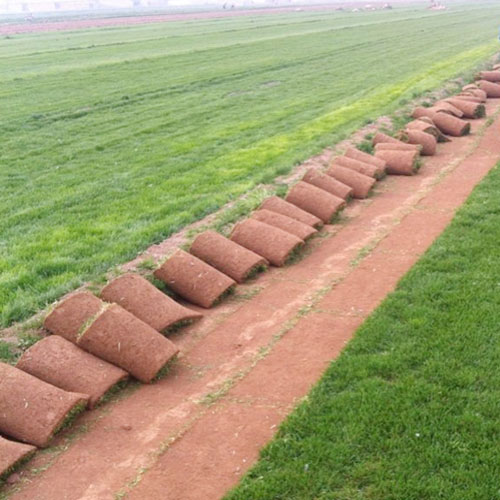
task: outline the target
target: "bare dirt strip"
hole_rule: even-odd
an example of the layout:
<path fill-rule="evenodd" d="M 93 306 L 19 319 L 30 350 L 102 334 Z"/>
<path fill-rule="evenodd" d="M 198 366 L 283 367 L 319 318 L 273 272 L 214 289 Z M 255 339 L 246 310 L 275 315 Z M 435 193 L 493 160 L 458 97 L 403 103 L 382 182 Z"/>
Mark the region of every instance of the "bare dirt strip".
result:
<path fill-rule="evenodd" d="M 473 134 L 439 146 L 438 155 L 426 159 L 419 174 L 411 177 L 391 176 L 380 182 L 372 198 L 350 202 L 338 224 L 326 226 L 310 243 L 305 258 L 288 267 L 271 270 L 248 284 L 239 286 L 237 295 L 207 312 L 202 321 L 170 337 L 181 349 L 181 357 L 168 376 L 155 385 L 135 386 L 121 394 L 120 398 L 80 417 L 70 432 L 56 440 L 54 447 L 37 455 L 23 471 L 10 491 L 13 499 L 57 500 L 61 499 L 100 500 L 116 498 L 182 500 L 219 499 L 257 459 L 259 449 L 272 437 L 280 423 L 319 378 L 329 363 L 335 359 L 363 321 L 395 286 L 443 230 L 474 187 L 500 159 L 500 102 L 496 100 L 487 104 L 488 116 L 494 116 L 493 123 L 484 119 L 472 121 Z"/>
<path fill-rule="evenodd" d="M 122 26 L 179 21 L 187 21 L 199 19 L 209 19 L 259 15 L 288 13 L 300 11 L 331 11 L 339 9 L 359 8 L 366 5 L 366 2 L 355 1 L 328 5 L 267 8 L 216 10 L 200 12 L 170 14 L 146 15 L 99 18 L 75 19 L 60 21 L 39 20 L 35 22 L 11 23 L 0 24 L 0 35 L 9 35 L 27 33 L 61 31 L 118 26 Z M 381 8 L 386 2 L 371 2 L 372 7 Z M 410 2 L 404 0 L 397 2 L 399 6 Z"/>

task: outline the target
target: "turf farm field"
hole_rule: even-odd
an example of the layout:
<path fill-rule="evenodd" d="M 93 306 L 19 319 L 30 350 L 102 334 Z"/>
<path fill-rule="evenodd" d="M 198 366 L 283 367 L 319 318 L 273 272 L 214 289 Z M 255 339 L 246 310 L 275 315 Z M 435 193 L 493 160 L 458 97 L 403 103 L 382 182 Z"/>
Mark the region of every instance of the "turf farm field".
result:
<path fill-rule="evenodd" d="M 271 16 L 252 16 L 39 34 L 13 35 L 0 39 L 0 127 L 2 138 L 0 161 L 0 322 L 3 327 L 27 317 L 86 280 L 96 278 L 112 266 L 124 262 L 151 243 L 156 242 L 261 183 L 271 183 L 276 176 L 372 119 L 395 110 L 403 102 L 473 68 L 498 50 L 496 36 L 500 7 L 496 2 L 477 2 L 468 5 L 457 3 L 445 12 L 426 11 L 422 4 L 375 12 L 300 12 Z"/>

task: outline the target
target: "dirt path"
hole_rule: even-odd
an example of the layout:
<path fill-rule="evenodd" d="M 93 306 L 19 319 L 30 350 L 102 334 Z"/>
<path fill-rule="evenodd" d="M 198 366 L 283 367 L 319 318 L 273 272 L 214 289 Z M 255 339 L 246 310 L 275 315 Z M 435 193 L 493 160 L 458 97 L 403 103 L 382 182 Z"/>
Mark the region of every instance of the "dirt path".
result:
<path fill-rule="evenodd" d="M 363 7 L 367 2 L 354 1 L 329 5 L 324 5 L 292 7 L 264 8 L 227 10 L 216 10 L 201 12 L 171 14 L 131 16 L 87 19 L 74 19 L 62 21 L 48 21 L 28 22 L 12 24 L 0 24 L 0 35 L 9 35 L 27 33 L 62 31 L 82 29 L 155 23 L 178 21 L 186 21 L 200 19 L 209 19 L 270 14 L 290 13 L 300 11 L 333 11 L 340 7 L 347 8 Z M 371 5 L 378 8 L 382 7 L 385 2 L 370 2 Z M 398 5 L 409 3 L 401 0 Z"/>
<path fill-rule="evenodd" d="M 473 121 L 473 135 L 440 145 L 438 156 L 426 159 L 420 174 L 411 178 L 391 176 L 379 183 L 375 195 L 368 199 L 351 203 L 345 211 L 341 223 L 327 227 L 310 243 L 307 257 L 289 267 L 271 270 L 252 282 L 240 287 L 236 296 L 210 311 L 201 322 L 172 336 L 183 353 L 172 373 L 156 385 L 132 387 L 113 402 L 82 416 L 68 433 L 59 438 L 54 447 L 32 459 L 12 492 L 12 499 L 61 500 L 100 500 L 116 498 L 182 500 L 214 500 L 221 497 L 257 459 L 259 449 L 271 438 L 279 424 L 318 379 L 363 321 L 377 306 L 443 230 L 474 187 L 500 159 L 500 118 L 496 116 L 494 123 L 486 129 L 486 120 Z M 500 111 L 499 102 L 488 104 L 488 116 Z"/>

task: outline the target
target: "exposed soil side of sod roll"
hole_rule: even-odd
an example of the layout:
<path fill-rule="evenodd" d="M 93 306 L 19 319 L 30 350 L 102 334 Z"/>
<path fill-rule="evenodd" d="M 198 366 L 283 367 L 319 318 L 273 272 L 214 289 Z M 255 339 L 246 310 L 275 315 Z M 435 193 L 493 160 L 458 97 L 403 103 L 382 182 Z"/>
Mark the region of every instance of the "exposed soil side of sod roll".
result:
<path fill-rule="evenodd" d="M 4 480 L 11 473 L 22 463 L 30 458 L 36 450 L 36 447 L 26 444 L 8 440 L 0 436 L 0 481 Z"/>
<path fill-rule="evenodd" d="M 162 374 L 168 365 L 177 355 L 178 350 L 174 344 L 150 326 L 116 304 L 112 304 L 101 313 L 89 327 L 82 332 L 78 340 L 78 346 L 96 356 L 124 369 L 143 383 L 149 383 Z"/>
<path fill-rule="evenodd" d="M 273 196 L 264 200 L 260 207 L 262 209 L 270 210 L 287 216 L 309 225 L 319 230 L 323 225 L 321 219 L 307 212 L 277 196 Z"/>
<path fill-rule="evenodd" d="M 387 170 L 389 174 L 398 175 L 412 175 L 418 170 L 418 165 L 419 153 L 416 151 L 383 150 L 382 150 L 376 151 L 376 156 L 386 161 L 387 163 Z"/>
<path fill-rule="evenodd" d="M 487 100 L 487 93 L 483 90 L 479 89 L 478 87 L 474 86 L 474 88 L 468 87 L 470 88 L 464 87 L 463 88 L 461 94 L 462 95 L 472 95 L 472 96 L 480 98 L 484 104 Z"/>
<path fill-rule="evenodd" d="M 195 256 L 181 250 L 178 250 L 156 270 L 154 272 L 155 277 L 166 283 L 168 287 L 180 296 L 194 304 L 198 305 L 205 308 L 209 308 L 217 302 L 226 294 L 230 292 L 237 283 L 231 278 Z"/>
<path fill-rule="evenodd" d="M 403 144 L 391 143 L 378 143 L 375 147 L 375 152 L 387 150 L 394 151 L 405 151 L 416 152 L 420 153 L 422 148 L 420 144 L 411 144 L 407 143 Z M 406 137 L 406 132 L 405 135 Z"/>
<path fill-rule="evenodd" d="M 250 218 L 236 224 L 230 236 L 231 240 L 256 253 L 267 259 L 273 265 L 279 267 L 284 265 L 297 249 L 301 247 L 304 243 L 300 238 L 278 228 L 254 219 Z"/>
<path fill-rule="evenodd" d="M 385 172 L 385 168 L 386 166 L 383 160 L 378 159 L 372 155 L 352 147 L 350 147 L 344 152 L 346 157 L 361 161 L 365 163 L 371 164 L 379 168 L 379 171 Z"/>
<path fill-rule="evenodd" d="M 458 137 L 469 134 L 471 126 L 469 122 L 445 113 L 435 113 L 433 120 L 436 126 L 443 133 L 451 136 Z"/>
<path fill-rule="evenodd" d="M 500 71 L 494 70 L 492 71 L 483 71 L 479 72 L 478 77 L 478 79 L 496 83 L 500 82 Z"/>
<path fill-rule="evenodd" d="M 412 121 L 406 124 L 406 130 L 418 130 L 432 135 L 436 138 L 437 142 L 450 142 L 450 139 L 445 136 L 434 124 L 432 120 L 424 117 L 419 119 Z"/>
<path fill-rule="evenodd" d="M 88 398 L 85 394 L 68 392 L 42 381 L 19 369 L 4 363 L 0 363 L 0 433 L 26 443 L 41 447 L 47 446 L 52 437 L 63 425 L 67 419 L 72 417 L 86 407 Z"/>
<path fill-rule="evenodd" d="M 101 300 L 89 292 L 77 292 L 62 300 L 57 305 L 47 316 L 44 322 L 44 327 L 53 333 L 61 336 L 74 343 L 76 343 L 79 333 L 86 323 L 90 321 L 99 314 L 104 304 Z"/>
<path fill-rule="evenodd" d="M 339 166 L 333 166 L 328 169 L 326 173 L 330 176 L 352 187 L 353 191 L 352 197 L 360 199 L 366 198 L 376 182 L 374 178 L 361 174 L 353 170 Z"/>
<path fill-rule="evenodd" d="M 239 283 L 241 283 L 251 275 L 260 270 L 264 270 L 268 264 L 267 260 L 261 256 L 247 249 L 216 232 L 212 231 L 205 231 L 196 238 L 190 248 L 190 252 L 197 257 L 212 266 Z M 310 226 L 305 226 L 314 231 L 316 231 Z M 298 223 L 295 219 L 291 219 Z"/>
<path fill-rule="evenodd" d="M 281 214 L 264 209 L 260 209 L 252 213 L 251 217 L 272 226 L 276 227 L 296 236 L 305 241 L 317 233 L 317 230 L 306 224 Z"/>
<path fill-rule="evenodd" d="M 436 138 L 432 135 L 422 131 L 409 129 L 405 131 L 410 144 L 417 144 L 422 146 L 421 154 L 424 156 L 431 156 L 435 155 L 437 147 L 437 142 Z"/>
<path fill-rule="evenodd" d="M 331 222 L 333 218 L 346 204 L 345 200 L 307 182 L 300 181 L 292 187 L 286 196 L 286 200 L 302 209 L 314 214 L 318 217 L 325 223 Z"/>
<path fill-rule="evenodd" d="M 333 159 L 332 165 L 337 165 L 354 170 L 370 177 L 379 178 L 381 174 L 378 169 L 378 168 L 371 164 L 370 164 L 344 156 L 340 156 Z"/>
<path fill-rule="evenodd" d="M 323 173 L 316 169 L 309 169 L 304 176 L 302 180 L 334 195 L 345 200 L 352 196 L 353 189 L 345 184 Z"/>
<path fill-rule="evenodd" d="M 485 116 L 486 112 L 484 104 L 470 102 L 459 99 L 450 98 L 445 101 L 460 109 L 463 113 L 464 117 L 473 119 L 477 118 L 481 118 Z"/>
<path fill-rule="evenodd" d="M 489 82 L 485 80 L 481 80 L 477 82 L 477 83 L 480 89 L 486 92 L 488 98 L 500 98 L 500 85 L 495 83 Z"/>
<path fill-rule="evenodd" d="M 400 144 L 404 144 L 403 142 L 382 132 L 377 132 L 373 138 L 372 141 L 373 146 L 375 146 L 380 143 L 389 143 Z"/>
<path fill-rule="evenodd" d="M 39 341 L 26 351 L 17 363 L 16 367 L 46 382 L 66 391 L 87 394 L 89 398 L 88 405 L 92 409 L 112 387 L 128 378 L 127 372 L 84 351 L 59 335 L 53 335 Z"/>
<path fill-rule="evenodd" d="M 158 331 L 163 332 L 177 324 L 186 322 L 190 322 L 201 318 L 202 314 L 185 307 L 179 304 L 174 300 L 159 290 L 147 280 L 141 276 L 136 274 L 128 273 L 113 280 L 102 290 L 100 295 L 105 301 L 119 304 L 122 307 Z"/>
<path fill-rule="evenodd" d="M 438 104 L 435 104 L 432 108 L 416 107 L 412 113 L 412 118 L 419 119 L 423 117 L 428 117 L 432 118 L 435 112 L 444 112 L 450 114 L 459 118 L 463 117 L 464 113 L 459 109 L 447 102 L 442 102 Z"/>

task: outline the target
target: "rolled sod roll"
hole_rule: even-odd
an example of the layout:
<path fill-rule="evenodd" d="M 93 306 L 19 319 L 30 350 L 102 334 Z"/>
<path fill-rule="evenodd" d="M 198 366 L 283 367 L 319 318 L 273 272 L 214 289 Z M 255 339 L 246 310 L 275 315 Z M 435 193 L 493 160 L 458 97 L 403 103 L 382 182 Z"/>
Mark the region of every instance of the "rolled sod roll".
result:
<path fill-rule="evenodd" d="M 87 396 L 81 394 L 65 391 L 40 380 L 17 368 L 0 362 L 0 432 L 17 440 L 40 447 L 45 447 L 66 421 L 80 411 L 84 409 L 87 404 Z"/>
<path fill-rule="evenodd" d="M 371 164 L 370 164 L 344 156 L 340 156 L 335 158 L 332 164 L 337 165 L 354 170 L 365 175 L 379 179 L 382 176 L 383 172 L 380 172 L 378 168 Z"/>
<path fill-rule="evenodd" d="M 182 250 L 178 250 L 169 259 L 165 261 L 161 267 L 154 271 L 154 276 L 166 283 L 170 289 L 185 299 L 204 308 L 209 308 L 217 302 L 225 295 L 233 289 L 236 284 L 234 280 L 198 258 Z"/>
<path fill-rule="evenodd" d="M 437 128 L 439 128 L 442 133 L 452 136 L 457 137 L 461 136 L 466 135 L 470 132 L 470 123 L 467 122 L 461 119 L 445 113 L 436 113 L 433 118 L 433 120 Z"/>
<path fill-rule="evenodd" d="M 485 106 L 481 103 L 470 102 L 460 99 L 454 98 L 450 98 L 445 100 L 446 101 L 462 111 L 465 118 L 471 118 L 471 119 L 484 117 L 486 114 Z"/>
<path fill-rule="evenodd" d="M 260 208 L 265 209 L 282 214 L 309 225 L 319 230 L 323 225 L 321 219 L 307 212 L 277 196 L 273 196 L 268 198 L 261 204 Z"/>
<path fill-rule="evenodd" d="M 77 345 L 88 352 L 125 370 L 143 383 L 149 383 L 162 373 L 167 366 L 177 355 L 178 350 L 174 344 L 150 326 L 116 304 L 111 304 L 80 334 Z"/>
<path fill-rule="evenodd" d="M 403 142 L 397 139 L 386 134 L 385 133 L 377 132 L 373 138 L 371 143 L 375 146 L 379 143 L 399 143 Z"/>
<path fill-rule="evenodd" d="M 108 302 L 116 303 L 158 331 L 162 332 L 179 323 L 190 322 L 201 318 L 202 314 L 182 306 L 174 300 L 159 290 L 147 280 L 141 276 L 136 274 L 129 273 L 116 278 L 103 288 L 100 295 L 102 299 Z"/>
<path fill-rule="evenodd" d="M 385 172 L 385 168 L 386 166 L 384 161 L 377 158 L 372 155 L 352 147 L 348 147 L 345 153 L 346 157 L 369 163 L 379 168 L 379 171 Z"/>
<path fill-rule="evenodd" d="M 479 80 L 484 80 L 495 83 L 500 82 L 500 71 L 494 70 L 492 71 L 483 71 L 479 72 L 478 77 Z"/>
<path fill-rule="evenodd" d="M 500 70 L 500 64 L 495 64 L 492 69 L 495 70 Z"/>
<path fill-rule="evenodd" d="M 205 231 L 195 239 L 190 248 L 190 253 L 194 255 L 208 264 L 240 283 L 259 270 L 264 270 L 268 264 L 267 260 L 261 256 L 247 249 L 216 232 L 212 231 Z M 310 226 L 304 225 L 312 231 L 316 231 Z"/>
<path fill-rule="evenodd" d="M 409 129 L 405 131 L 406 133 L 410 144 L 417 144 L 422 146 L 421 154 L 425 156 L 431 156 L 435 155 L 437 146 L 437 141 L 435 137 L 431 134 L 422 131 Z"/>
<path fill-rule="evenodd" d="M 500 85 L 495 83 L 489 82 L 485 80 L 478 81 L 478 85 L 480 89 L 486 92 L 488 98 L 496 98 L 500 97 Z"/>
<path fill-rule="evenodd" d="M 459 117 L 463 117 L 463 112 L 459 109 L 447 102 L 442 101 L 435 104 L 433 107 L 429 108 L 419 107 L 415 108 L 412 114 L 412 118 L 419 119 L 423 117 L 428 117 L 432 118 L 434 112 L 445 112 L 453 115 Z"/>
<path fill-rule="evenodd" d="M 347 200 L 352 194 L 352 188 L 329 176 L 316 169 L 311 168 L 307 171 L 302 180 L 334 195 L 345 200 Z"/>
<path fill-rule="evenodd" d="M 474 90 L 479 89 L 478 85 L 474 84 L 468 84 L 464 86 L 463 85 L 462 90 Z"/>
<path fill-rule="evenodd" d="M 390 150 L 395 151 L 393 150 L 400 151 L 417 151 L 419 154 L 422 148 L 420 145 L 405 143 L 401 144 L 393 143 L 380 143 L 375 146 L 375 155 L 377 151 Z"/>
<path fill-rule="evenodd" d="M 413 175 L 416 171 L 418 167 L 418 161 L 419 153 L 416 151 L 381 150 L 380 150 L 376 152 L 376 156 L 379 157 L 387 162 L 387 171 L 389 174 L 400 175 Z"/>
<path fill-rule="evenodd" d="M 377 181 L 373 178 L 347 168 L 339 166 L 332 166 L 327 170 L 327 174 L 348 185 L 353 188 L 353 197 L 361 199 L 366 198 Z"/>
<path fill-rule="evenodd" d="M 479 97 L 477 97 L 469 93 L 461 93 L 454 96 L 454 98 L 461 101 L 465 101 L 479 104 L 483 104 L 483 99 Z"/>
<path fill-rule="evenodd" d="M 444 136 L 441 132 L 434 124 L 431 119 L 423 118 L 416 120 L 414 120 L 406 124 L 406 130 L 418 130 L 430 134 L 434 136 L 438 142 L 448 142 L 451 140 Z"/>
<path fill-rule="evenodd" d="M 316 233 L 317 233 L 317 230 L 310 226 L 301 222 L 281 214 L 264 209 L 260 209 L 252 213 L 251 217 L 272 226 L 276 227 L 296 236 L 305 241 Z"/>
<path fill-rule="evenodd" d="M 57 306 L 47 316 L 44 322 L 44 326 L 53 333 L 61 336 L 74 343 L 76 343 L 79 334 L 86 324 L 98 315 L 105 304 L 99 299 L 89 292 L 77 292 L 59 302 Z"/>
<path fill-rule="evenodd" d="M 235 225 L 230 236 L 231 240 L 248 249 L 260 255 L 269 261 L 273 265 L 279 267 L 285 264 L 294 251 L 304 244 L 303 240 L 287 232 L 275 227 L 254 219 L 247 219 Z"/>
<path fill-rule="evenodd" d="M 344 207 L 346 203 L 344 199 L 334 195 L 324 190 L 306 182 L 300 181 L 292 187 L 286 196 L 286 200 L 303 209 L 319 217 L 324 223 L 328 223 L 332 220 L 336 213 Z"/>
<path fill-rule="evenodd" d="M 88 404 L 90 408 L 94 407 L 111 388 L 128 377 L 127 372 L 82 350 L 69 341 L 57 335 L 53 335 L 41 340 L 28 349 L 19 360 L 16 367 L 46 382 L 66 391 L 85 394 L 89 396 Z"/>
<path fill-rule="evenodd" d="M 20 464 L 29 459 L 32 454 L 36 451 L 36 447 L 29 445 L 8 440 L 0 436 L 0 481 L 4 479 L 16 469 Z"/>
<path fill-rule="evenodd" d="M 475 85 L 469 85 L 463 87 L 461 92 L 459 93 L 462 95 L 470 95 L 475 97 L 480 98 L 483 103 L 487 101 L 487 96 L 486 92 Z"/>

